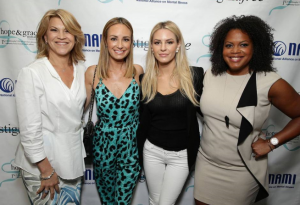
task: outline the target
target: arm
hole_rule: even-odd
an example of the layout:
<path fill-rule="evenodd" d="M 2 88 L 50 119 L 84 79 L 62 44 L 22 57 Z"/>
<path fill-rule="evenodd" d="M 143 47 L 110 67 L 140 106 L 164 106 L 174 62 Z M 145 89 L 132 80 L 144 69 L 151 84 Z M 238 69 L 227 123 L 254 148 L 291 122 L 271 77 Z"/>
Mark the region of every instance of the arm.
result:
<path fill-rule="evenodd" d="M 17 111 L 19 122 L 21 141 L 22 146 L 24 147 L 25 155 L 31 163 L 36 164 L 40 172 L 42 177 L 46 177 L 50 176 L 53 171 L 53 169 L 46 156 L 43 145 L 42 120 L 41 110 L 40 99 L 44 94 L 42 83 L 37 75 L 32 71 L 28 68 L 21 69 L 18 79 L 18 83 L 16 89 L 16 99 Z M 49 179 L 41 181 L 41 185 L 37 193 L 38 194 L 44 190 L 50 190 L 52 200 L 54 196 L 54 188 L 59 194 L 58 179 L 56 173 Z M 47 197 L 46 196 L 45 192 L 42 197 L 43 198 Z"/>
<path fill-rule="evenodd" d="M 88 109 L 91 99 L 92 85 L 94 76 L 95 68 L 96 70 L 96 65 L 92 66 L 88 67 L 88 68 L 85 73 L 85 82 L 86 92 L 87 98 L 85 103 L 84 110 L 85 112 Z M 96 76 L 95 77 L 96 79 Z"/>
<path fill-rule="evenodd" d="M 142 96 L 141 85 L 140 87 L 140 98 L 139 117 L 139 121 L 140 123 L 137 130 L 137 141 L 139 156 L 139 162 L 141 167 L 143 168 L 143 148 L 147 137 L 148 129 L 150 126 L 151 119 L 151 115 L 149 110 L 148 108 L 148 104 L 145 104 L 145 99 L 143 102 L 142 100 Z M 142 82 L 143 76 L 145 74 L 141 74 L 139 77 L 139 81 Z"/>
<path fill-rule="evenodd" d="M 144 73 L 144 72 L 143 68 L 139 65 L 138 64 L 134 64 L 134 66 L 136 70 L 135 79 L 140 86 L 140 83 L 139 76 Z"/>
<path fill-rule="evenodd" d="M 280 79 L 274 83 L 270 89 L 268 94 L 269 100 L 273 105 L 289 117 L 292 119 L 281 131 L 274 135 L 279 141 L 279 146 L 291 140 L 300 134 L 300 96 L 284 79 Z M 260 139 L 251 145 L 254 153 L 256 154 L 256 159 L 270 152 L 272 147 L 272 149 L 276 149 L 273 145 L 269 144 L 267 140 Z"/>
<path fill-rule="evenodd" d="M 193 67 L 194 75 L 193 86 L 194 84 L 194 89 L 197 95 L 196 98 L 197 102 L 200 102 L 201 94 L 202 96 L 203 84 L 204 72 L 202 67 Z M 198 107 L 197 105 L 197 112 L 202 115 L 200 109 L 199 105 Z"/>

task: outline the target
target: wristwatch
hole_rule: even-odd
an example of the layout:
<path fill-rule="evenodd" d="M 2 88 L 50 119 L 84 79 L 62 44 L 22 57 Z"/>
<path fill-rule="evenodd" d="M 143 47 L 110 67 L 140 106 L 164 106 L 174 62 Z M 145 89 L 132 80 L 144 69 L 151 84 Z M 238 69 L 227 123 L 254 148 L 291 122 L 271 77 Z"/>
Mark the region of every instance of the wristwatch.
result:
<path fill-rule="evenodd" d="M 279 141 L 276 137 L 272 137 L 270 140 L 270 142 L 276 149 L 278 147 Z"/>

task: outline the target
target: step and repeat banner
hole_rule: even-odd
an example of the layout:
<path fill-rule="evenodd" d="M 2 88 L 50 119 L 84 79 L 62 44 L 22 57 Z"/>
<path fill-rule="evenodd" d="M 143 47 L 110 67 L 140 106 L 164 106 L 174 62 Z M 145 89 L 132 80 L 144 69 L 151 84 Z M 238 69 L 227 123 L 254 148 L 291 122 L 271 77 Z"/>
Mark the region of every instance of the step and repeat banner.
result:
<path fill-rule="evenodd" d="M 96 64 L 98 60 L 102 29 L 108 20 L 118 16 L 127 18 L 132 24 L 134 29 L 134 62 L 145 67 L 146 52 L 149 48 L 148 41 L 151 29 L 158 21 L 173 20 L 180 28 L 183 34 L 190 64 L 194 66 L 202 66 L 205 70 L 210 67 L 209 56 L 209 40 L 214 26 L 219 20 L 232 15 L 256 15 L 269 23 L 274 29 L 274 39 L 276 43 L 276 51 L 274 55 L 274 64 L 279 74 L 300 93 L 300 0 L 182 0 L 178 1 L 170 0 L 38 0 L 0 0 L 0 150 L 0 205 L 30 205 L 21 179 L 19 175 L 19 170 L 11 165 L 19 139 L 19 131 L 15 105 L 15 87 L 17 83 L 17 77 L 20 69 L 34 60 L 36 55 L 36 44 L 35 37 L 38 23 L 47 10 L 60 8 L 70 11 L 78 20 L 86 37 L 86 41 L 83 50 L 86 57 L 85 67 Z M 300 205 L 300 135 L 293 140 L 273 151 L 269 156 L 269 180 L 270 196 L 257 204 L 264 205 L 279 205 L 283 204 Z M 88 164 L 85 173 L 81 205 L 88 205 L 100 204 L 94 181 L 93 168 Z M 289 119 L 276 109 L 272 108 L 269 119 L 265 124 L 263 130 L 267 137 L 270 138 L 285 126 Z M 131 205 L 145 205 L 149 204 L 145 177 L 143 173 L 138 181 L 133 200 Z M 193 205 L 194 172 L 192 171 L 176 204 L 183 205 Z"/>

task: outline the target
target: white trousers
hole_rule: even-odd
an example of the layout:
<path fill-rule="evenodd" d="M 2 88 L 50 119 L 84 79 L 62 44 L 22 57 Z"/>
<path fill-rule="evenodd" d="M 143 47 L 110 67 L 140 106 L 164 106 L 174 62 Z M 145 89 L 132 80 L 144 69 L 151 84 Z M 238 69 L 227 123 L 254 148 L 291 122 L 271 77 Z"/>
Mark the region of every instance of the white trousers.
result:
<path fill-rule="evenodd" d="M 168 151 L 154 145 L 147 140 L 145 141 L 143 153 L 144 170 L 149 193 L 149 199 L 151 205 L 174 205 L 178 197 L 181 192 L 187 178 L 189 174 L 189 170 L 187 160 L 187 150 L 177 151 Z"/>

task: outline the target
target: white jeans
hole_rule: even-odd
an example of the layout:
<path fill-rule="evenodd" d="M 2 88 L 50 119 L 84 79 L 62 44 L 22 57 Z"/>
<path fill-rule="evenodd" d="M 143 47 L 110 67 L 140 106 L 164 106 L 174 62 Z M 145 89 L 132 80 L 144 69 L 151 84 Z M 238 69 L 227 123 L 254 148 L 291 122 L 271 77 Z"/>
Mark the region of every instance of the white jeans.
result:
<path fill-rule="evenodd" d="M 189 170 L 187 160 L 187 150 L 177 151 L 168 151 L 154 145 L 147 140 L 146 140 L 143 151 L 144 169 L 147 184 L 149 192 L 149 199 L 151 205 L 174 205 L 182 189 L 189 174 Z"/>

